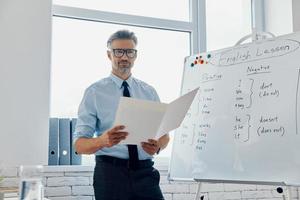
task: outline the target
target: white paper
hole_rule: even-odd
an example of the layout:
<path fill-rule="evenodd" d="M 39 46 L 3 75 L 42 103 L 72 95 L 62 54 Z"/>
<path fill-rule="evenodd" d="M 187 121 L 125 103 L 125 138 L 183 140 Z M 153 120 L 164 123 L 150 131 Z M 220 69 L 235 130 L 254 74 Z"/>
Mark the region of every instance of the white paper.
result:
<path fill-rule="evenodd" d="M 169 104 L 167 110 L 161 123 L 155 139 L 157 139 L 167 133 L 179 127 L 184 118 L 194 99 L 198 91 L 199 87 L 178 98 Z"/>
<path fill-rule="evenodd" d="M 172 130 L 179 127 L 185 116 L 199 88 L 196 88 L 190 92 L 180 97 L 169 104 L 137 99 L 125 97 L 121 97 L 115 119 L 114 125 L 123 125 L 126 127 L 125 129 L 129 134 L 126 140 L 121 141 L 121 144 L 139 144 L 142 142 L 146 142 L 150 139 L 157 139 Z"/>

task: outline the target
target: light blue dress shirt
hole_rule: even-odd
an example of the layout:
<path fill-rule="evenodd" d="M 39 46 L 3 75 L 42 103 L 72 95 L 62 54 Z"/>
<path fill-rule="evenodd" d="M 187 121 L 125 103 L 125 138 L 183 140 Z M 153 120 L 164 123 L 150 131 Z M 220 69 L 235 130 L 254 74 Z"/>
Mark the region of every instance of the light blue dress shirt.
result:
<path fill-rule="evenodd" d="M 89 138 L 96 137 L 102 134 L 108 129 L 112 128 L 120 98 L 123 94 L 123 90 L 122 86 L 123 80 L 113 74 L 110 75 L 110 76 L 99 81 L 87 88 L 78 110 L 78 118 L 74 135 L 74 142 L 81 137 Z M 133 98 L 156 101 L 160 101 L 156 91 L 153 87 L 131 76 L 126 80 L 129 86 L 128 88 L 131 96 Z M 107 155 L 125 159 L 129 158 L 127 145 L 118 144 L 108 148 L 103 148 L 94 153 L 97 155 Z M 153 157 L 145 152 L 139 144 L 138 149 L 139 160 L 151 159 Z"/>

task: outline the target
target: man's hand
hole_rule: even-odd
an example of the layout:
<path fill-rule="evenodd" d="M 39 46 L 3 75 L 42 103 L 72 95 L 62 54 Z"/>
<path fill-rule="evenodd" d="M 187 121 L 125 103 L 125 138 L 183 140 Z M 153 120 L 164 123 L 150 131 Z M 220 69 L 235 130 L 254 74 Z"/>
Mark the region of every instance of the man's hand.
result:
<path fill-rule="evenodd" d="M 126 139 L 128 132 L 124 131 L 121 131 L 126 127 L 122 125 L 118 125 L 120 126 L 115 126 L 109 130 L 108 130 L 100 136 L 98 138 L 101 144 L 101 147 L 111 147 L 119 143 L 121 142 L 119 141 Z"/>
<path fill-rule="evenodd" d="M 144 150 L 146 152 L 151 155 L 153 155 L 158 151 L 160 147 L 159 142 L 158 140 L 150 139 L 148 139 L 148 142 L 143 142 L 141 143 L 142 147 Z"/>

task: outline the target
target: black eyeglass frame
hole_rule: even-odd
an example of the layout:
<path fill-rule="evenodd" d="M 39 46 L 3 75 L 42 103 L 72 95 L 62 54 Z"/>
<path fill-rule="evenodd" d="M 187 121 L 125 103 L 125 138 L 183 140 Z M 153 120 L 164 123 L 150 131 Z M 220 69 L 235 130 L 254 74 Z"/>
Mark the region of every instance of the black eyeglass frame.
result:
<path fill-rule="evenodd" d="M 126 56 L 129 58 L 135 58 L 137 54 L 137 50 L 135 49 L 121 49 L 117 48 L 115 49 L 111 49 L 111 52 L 112 50 L 114 56 L 118 58 L 124 57 L 123 56 L 125 53 L 126 51 Z M 133 51 L 134 52 L 134 56 L 129 56 L 128 52 L 130 51 Z M 118 55 L 117 57 L 116 52 L 117 51 L 122 51 L 122 55 Z"/>

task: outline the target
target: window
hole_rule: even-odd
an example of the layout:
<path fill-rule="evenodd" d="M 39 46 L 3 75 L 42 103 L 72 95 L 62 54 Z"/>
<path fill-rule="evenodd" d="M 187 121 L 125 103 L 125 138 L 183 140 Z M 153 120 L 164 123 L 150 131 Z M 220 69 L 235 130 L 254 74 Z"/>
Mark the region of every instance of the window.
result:
<path fill-rule="evenodd" d="M 183 70 L 184 57 L 190 55 L 190 34 L 186 32 L 170 31 L 165 30 L 126 26 L 82 20 L 72 19 L 57 17 L 53 17 L 52 59 L 51 86 L 51 117 L 76 117 L 79 104 L 82 98 L 85 89 L 92 83 L 109 75 L 111 70 L 111 66 L 106 53 L 106 42 L 109 36 L 117 30 L 125 28 L 135 32 L 139 41 L 138 48 L 138 56 L 133 69 L 133 76 L 146 82 L 155 87 L 160 97 L 162 102 L 169 103 L 180 95 L 181 81 Z M 161 152 L 160 157 L 169 157 L 171 153 L 171 144 L 167 149 Z M 83 164 L 87 165 L 94 159 L 88 156 L 83 156 Z"/>
<path fill-rule="evenodd" d="M 167 19 L 185 21 L 189 21 L 189 0 L 162 0 L 164 1 L 158 0 L 145 1 L 137 0 L 124 0 L 120 1 L 112 0 L 105 1 L 105 2 L 97 0 L 86 0 L 82 1 L 74 0 L 54 0 L 53 3 L 57 5 L 69 6 L 74 7 L 112 12 L 150 17 Z"/>
<path fill-rule="evenodd" d="M 53 29 L 51 91 L 51 117 L 76 117 L 79 104 L 82 98 L 84 90 L 92 83 L 109 75 L 111 70 L 110 62 L 106 54 L 106 40 L 114 31 L 125 28 L 134 31 L 139 39 L 138 50 L 138 56 L 133 71 L 133 75 L 155 87 L 162 101 L 168 103 L 179 96 L 185 57 L 205 49 L 205 42 L 209 51 L 226 47 L 232 46 L 242 37 L 251 33 L 251 0 L 230 0 L 226 1 L 208 0 L 204 9 L 205 0 L 179 0 L 173 1 L 169 0 L 161 1 L 157 0 L 151 1 L 128 0 L 124 1 L 107 1 L 100 3 L 94 0 L 79 1 L 71 0 L 54 0 L 53 19 Z M 159 158 L 170 157 L 171 153 L 172 139 L 167 149 L 161 152 Z M 82 164 L 89 164 L 93 163 L 93 157 L 84 156 Z M 206 8 L 206 27 L 202 21 Z M 207 42 L 204 37 L 200 37 L 201 32 L 206 33 Z M 204 10 L 198 11 L 199 5 Z"/>
<path fill-rule="evenodd" d="M 237 41 L 246 35 L 251 34 L 251 0 L 229 0 L 225 1 L 213 0 L 206 0 L 206 10 L 207 42 L 207 51 L 215 50 L 227 47 L 230 47 L 235 45 Z"/>

